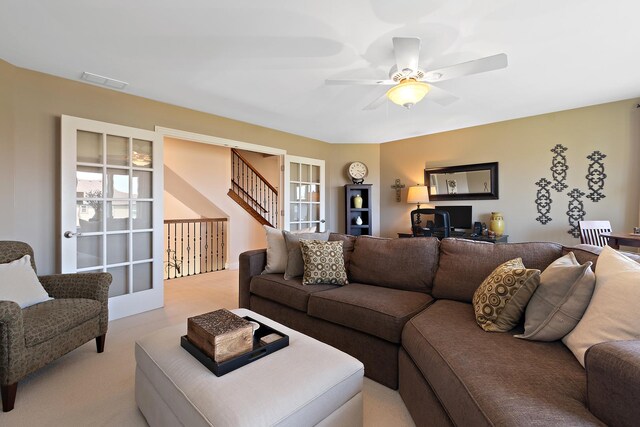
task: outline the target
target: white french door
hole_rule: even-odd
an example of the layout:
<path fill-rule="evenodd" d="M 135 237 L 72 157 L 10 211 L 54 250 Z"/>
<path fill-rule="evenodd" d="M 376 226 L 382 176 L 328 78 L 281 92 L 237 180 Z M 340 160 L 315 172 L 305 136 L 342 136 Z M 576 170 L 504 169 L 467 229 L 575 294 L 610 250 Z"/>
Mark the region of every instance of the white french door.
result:
<path fill-rule="evenodd" d="M 163 180 L 162 141 L 155 132 L 151 131 L 62 115 L 61 172 L 61 268 L 63 273 L 87 272 L 110 272 L 114 278 L 109 290 L 109 318 L 112 320 L 163 306 L 162 238 L 163 232 L 163 217 L 162 202 Z"/>
<path fill-rule="evenodd" d="M 325 161 L 316 159 L 285 155 L 284 180 L 284 229 L 291 231 L 312 227 L 317 231 L 325 231 Z"/>

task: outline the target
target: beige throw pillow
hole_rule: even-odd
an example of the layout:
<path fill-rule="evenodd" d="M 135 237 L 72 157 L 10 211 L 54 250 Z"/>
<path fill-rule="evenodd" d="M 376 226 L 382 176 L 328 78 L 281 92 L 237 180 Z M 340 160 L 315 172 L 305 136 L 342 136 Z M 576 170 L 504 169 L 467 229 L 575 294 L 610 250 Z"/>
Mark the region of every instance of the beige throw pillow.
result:
<path fill-rule="evenodd" d="M 528 304 L 525 313 L 525 332 L 515 337 L 541 341 L 553 341 L 561 339 L 575 327 L 582 317 L 591 299 L 595 285 L 595 276 L 591 268 L 592 263 L 590 261 L 580 265 L 574 254 L 571 252 L 549 265 L 540 275 L 540 283 Z"/>
<path fill-rule="evenodd" d="M 30 255 L 24 255 L 23 257 L 10 263 L 0 264 L 0 301 L 12 301 L 17 303 L 22 309 L 38 303 L 53 299 L 48 294 L 39 281 L 32 267 Z"/>
<path fill-rule="evenodd" d="M 277 273 L 284 273 L 287 265 L 288 253 L 286 244 L 282 230 L 265 225 L 262 225 L 266 233 L 267 246 L 266 251 L 266 265 L 262 274 Z M 292 233 L 311 233 L 315 231 L 315 227 L 311 227 L 295 231 Z"/>
<path fill-rule="evenodd" d="M 475 292 L 473 298 L 473 305 L 478 325 L 486 331 L 503 332 L 509 331 L 518 324 L 528 302 L 540 282 L 540 271 L 536 269 L 526 269 L 521 258 L 516 258 L 500 265 L 486 278 Z"/>
<path fill-rule="evenodd" d="M 314 240 L 327 241 L 329 236 L 329 232 L 319 233 L 294 233 L 286 231 L 283 231 L 288 253 L 286 268 L 284 274 L 284 278 L 288 280 L 293 278 L 302 276 L 304 271 L 304 262 L 302 257 L 302 253 L 300 245 L 300 240 Z"/>
<path fill-rule="evenodd" d="M 348 284 L 343 254 L 343 242 L 337 241 L 301 240 L 300 243 L 304 265 L 304 270 L 302 284 L 307 285 L 321 284 L 344 285 Z"/>
<path fill-rule="evenodd" d="M 576 327 L 567 335 L 562 340 L 565 344 L 574 354 L 580 363 L 584 366 L 584 357 L 588 348 L 596 344 L 607 341 L 640 339 L 640 265 L 631 259 L 606 245 L 599 256 L 596 274 L 596 283 L 592 298 L 582 318 Z"/>

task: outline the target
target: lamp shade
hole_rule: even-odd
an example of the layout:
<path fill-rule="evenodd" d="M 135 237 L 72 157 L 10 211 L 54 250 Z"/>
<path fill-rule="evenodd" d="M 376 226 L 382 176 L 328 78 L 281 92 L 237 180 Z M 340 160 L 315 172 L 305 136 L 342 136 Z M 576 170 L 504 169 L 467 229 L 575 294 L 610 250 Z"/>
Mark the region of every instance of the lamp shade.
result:
<path fill-rule="evenodd" d="M 429 190 L 427 186 L 419 185 L 409 187 L 408 192 L 407 199 L 407 203 L 414 204 L 425 204 L 429 203 Z"/>
<path fill-rule="evenodd" d="M 389 99 L 396 104 L 403 106 L 408 109 L 423 99 L 430 89 L 429 85 L 423 82 L 416 81 L 415 79 L 405 79 L 395 86 L 388 90 L 386 94 Z"/>

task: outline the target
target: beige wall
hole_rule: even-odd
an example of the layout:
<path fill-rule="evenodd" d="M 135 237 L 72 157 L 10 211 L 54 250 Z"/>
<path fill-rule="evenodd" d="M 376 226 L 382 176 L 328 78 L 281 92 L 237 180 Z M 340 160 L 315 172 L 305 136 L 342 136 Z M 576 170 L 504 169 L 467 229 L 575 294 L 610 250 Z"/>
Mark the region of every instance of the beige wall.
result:
<path fill-rule="evenodd" d="M 413 207 L 406 204 L 406 188 L 401 203 L 394 202 L 395 192 L 389 187 L 397 177 L 408 186 L 423 182 L 423 168 L 499 161 L 500 200 L 445 202 L 439 204 L 452 204 L 473 205 L 474 220 L 488 222 L 491 211 L 500 211 L 504 214 L 506 229 L 510 241 L 555 241 L 567 244 L 575 244 L 579 241 L 566 233 L 569 227 L 566 213 L 569 199 L 566 193 L 575 187 L 587 192 L 586 180 L 588 161 L 585 157 L 595 150 L 599 150 L 608 156 L 604 161 L 607 177 L 604 191 L 606 198 L 597 203 L 584 199 L 586 219 L 610 219 L 614 230 L 629 231 L 638 223 L 640 167 L 640 109 L 635 109 L 638 99 L 617 102 L 509 121 L 382 144 L 380 153 L 381 187 L 382 236 L 395 236 L 395 232 L 408 231 L 410 226 L 409 212 Z M 551 180 L 551 150 L 557 143 L 568 147 L 566 154 L 569 166 L 567 183 L 570 187 L 561 193 L 552 190 L 552 221 L 545 226 L 536 221 L 536 181 L 544 176 Z"/>
<path fill-rule="evenodd" d="M 352 159 L 371 159 L 369 166 L 376 170 L 378 146 L 361 146 L 361 154 L 354 151 L 350 146 L 340 147 L 319 141 L 159 102 L 15 67 L 0 60 L 0 113 L 0 134 L 2 153 L 0 157 L 0 239 L 16 239 L 28 242 L 34 247 L 39 272 L 50 273 L 59 270 L 59 241 L 61 233 L 59 229 L 59 154 L 60 116 L 63 114 L 151 130 L 156 126 L 160 126 L 283 149 L 289 154 L 326 160 L 327 171 L 326 182 L 329 189 L 327 201 L 327 228 L 333 230 L 341 227 L 342 215 L 335 207 L 341 197 L 336 188 L 347 180 L 342 176 L 332 176 L 330 171 L 340 171 Z"/>

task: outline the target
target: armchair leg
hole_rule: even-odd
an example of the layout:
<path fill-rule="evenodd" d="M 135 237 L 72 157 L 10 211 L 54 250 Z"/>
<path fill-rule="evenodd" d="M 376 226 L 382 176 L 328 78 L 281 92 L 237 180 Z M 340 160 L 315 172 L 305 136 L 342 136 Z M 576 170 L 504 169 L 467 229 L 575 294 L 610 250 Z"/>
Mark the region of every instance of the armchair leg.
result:
<path fill-rule="evenodd" d="M 14 406 L 16 395 L 18 383 L 17 382 L 9 385 L 0 385 L 1 391 L 1 396 L 2 400 L 3 412 L 8 412 L 14 409 Z"/>
<path fill-rule="evenodd" d="M 97 352 L 99 353 L 103 353 L 105 344 L 106 334 L 103 334 L 103 335 L 96 337 L 96 344 Z"/>

